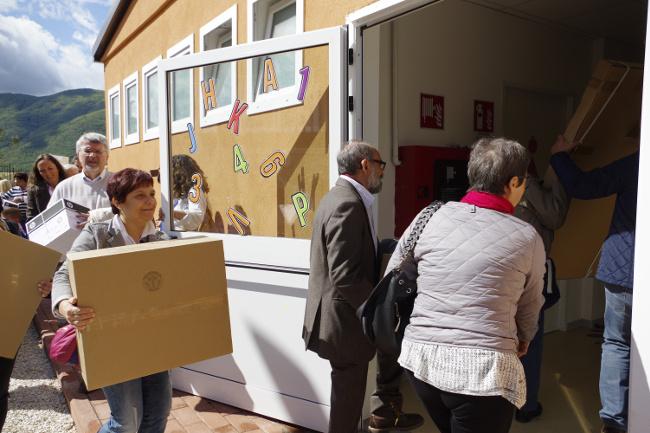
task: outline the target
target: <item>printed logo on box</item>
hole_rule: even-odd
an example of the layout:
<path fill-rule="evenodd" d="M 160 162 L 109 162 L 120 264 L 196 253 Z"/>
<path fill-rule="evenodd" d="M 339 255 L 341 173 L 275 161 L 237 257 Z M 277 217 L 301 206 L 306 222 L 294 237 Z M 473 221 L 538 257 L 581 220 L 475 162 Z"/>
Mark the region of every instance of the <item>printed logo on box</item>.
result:
<path fill-rule="evenodd" d="M 162 284 L 162 276 L 159 272 L 155 271 L 151 271 L 144 275 L 142 282 L 144 289 L 148 291 L 156 291 L 160 289 Z"/>

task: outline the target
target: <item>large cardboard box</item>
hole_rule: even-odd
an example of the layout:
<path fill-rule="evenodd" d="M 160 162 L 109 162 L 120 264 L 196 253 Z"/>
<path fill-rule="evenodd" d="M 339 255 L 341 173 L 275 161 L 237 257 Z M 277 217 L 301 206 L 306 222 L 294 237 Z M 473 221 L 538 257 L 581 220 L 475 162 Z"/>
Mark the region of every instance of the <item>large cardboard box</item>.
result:
<path fill-rule="evenodd" d="M 79 213 L 88 213 L 90 209 L 65 199 L 61 199 L 26 223 L 26 227 L 30 240 L 47 247 L 58 251 L 63 254 L 68 252 L 80 231 L 77 227 L 77 221 Z"/>
<path fill-rule="evenodd" d="M 4 231 L 0 231 L 0 357 L 13 358 L 16 354 L 31 320 L 42 298 L 37 290 L 37 283 L 42 280 L 50 280 L 54 273 L 60 254 L 54 251 Z"/>
<path fill-rule="evenodd" d="M 603 166 L 638 150 L 641 109 L 643 70 L 640 66 L 613 61 L 601 60 L 597 66 L 584 92 L 580 103 L 564 134 L 567 140 L 582 142 L 571 156 L 581 169 L 588 170 Z M 614 206 L 615 196 L 596 200 L 572 200 L 565 223 L 562 228 L 557 231 L 551 254 L 556 263 L 558 279 L 581 278 L 593 275 L 597 268 L 600 247 L 607 236 Z M 547 178 L 554 175 L 550 168 Z"/>
<path fill-rule="evenodd" d="M 122 382 L 188 364 L 232 353 L 228 302 L 222 241 L 202 237 L 192 239 L 164 241 L 68 254 L 71 284 L 79 305 L 93 307 L 96 313 L 94 321 L 84 330 L 78 333 L 78 344 L 82 374 L 89 390 Z"/>

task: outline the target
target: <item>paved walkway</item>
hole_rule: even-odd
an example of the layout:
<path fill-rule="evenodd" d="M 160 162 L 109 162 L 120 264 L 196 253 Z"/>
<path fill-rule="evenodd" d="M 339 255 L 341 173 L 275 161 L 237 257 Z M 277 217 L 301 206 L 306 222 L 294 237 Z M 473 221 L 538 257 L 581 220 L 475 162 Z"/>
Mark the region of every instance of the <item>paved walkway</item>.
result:
<path fill-rule="evenodd" d="M 308 430 L 292 426 L 226 405 L 174 390 L 171 412 L 165 433 L 308 433 Z M 70 367 L 53 364 L 64 396 L 68 403 L 77 433 L 96 433 L 110 415 L 109 407 L 100 389 L 86 394 L 80 388 L 80 374 Z M 42 337 L 44 345 L 48 348 L 51 339 L 58 326 L 51 314 L 49 300 L 43 300 L 34 319 L 34 325 Z"/>

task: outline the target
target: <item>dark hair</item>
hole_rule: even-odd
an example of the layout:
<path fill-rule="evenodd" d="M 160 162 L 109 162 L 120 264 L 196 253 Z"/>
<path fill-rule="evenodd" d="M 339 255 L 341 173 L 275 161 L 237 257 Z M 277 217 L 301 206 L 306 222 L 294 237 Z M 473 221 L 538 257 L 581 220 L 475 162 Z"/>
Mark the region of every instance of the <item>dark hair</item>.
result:
<path fill-rule="evenodd" d="M 45 186 L 46 182 L 41 175 L 38 169 L 38 163 L 44 160 L 48 160 L 53 163 L 56 167 L 58 172 L 59 178 L 59 182 L 66 178 L 65 170 L 60 162 L 55 157 L 50 154 L 40 154 L 37 158 L 33 165 L 30 184 L 38 186 Z"/>
<path fill-rule="evenodd" d="M 113 197 L 118 203 L 123 203 L 129 193 L 138 188 L 144 186 L 153 186 L 153 179 L 150 174 L 144 171 L 131 168 L 126 168 L 111 175 L 108 181 L 106 191 L 110 201 L 112 202 Z M 111 202 L 111 207 L 114 214 L 118 214 L 121 212 Z"/>
<path fill-rule="evenodd" d="M 503 138 L 481 138 L 473 146 L 468 165 L 469 190 L 492 193 L 498 195 L 503 195 L 505 187 L 513 177 L 518 177 L 520 184 L 526 176 L 527 170 L 530 160 L 529 151 L 516 141 Z"/>
<path fill-rule="evenodd" d="M 197 173 L 201 175 L 202 179 L 202 188 L 203 192 L 208 193 L 210 189 L 208 185 L 207 178 L 198 164 L 191 156 L 182 154 L 172 155 L 171 163 L 172 195 L 175 198 L 186 198 L 189 191 L 194 184 L 192 180 L 192 176 Z"/>
<path fill-rule="evenodd" d="M 28 174 L 25 172 L 18 172 L 14 174 L 13 178 L 17 180 L 22 180 L 26 182 L 28 181 Z"/>

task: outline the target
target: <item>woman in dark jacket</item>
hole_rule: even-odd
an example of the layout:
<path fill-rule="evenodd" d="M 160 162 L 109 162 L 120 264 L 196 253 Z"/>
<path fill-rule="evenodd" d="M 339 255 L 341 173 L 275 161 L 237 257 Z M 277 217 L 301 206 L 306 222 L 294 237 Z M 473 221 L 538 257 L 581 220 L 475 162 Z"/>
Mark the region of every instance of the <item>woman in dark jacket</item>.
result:
<path fill-rule="evenodd" d="M 28 201 L 27 218 L 30 219 L 45 210 L 50 199 L 51 193 L 59 182 L 66 178 L 65 171 L 60 162 L 53 156 L 49 154 L 40 154 L 33 165 L 31 176 L 30 187 L 28 193 Z"/>

